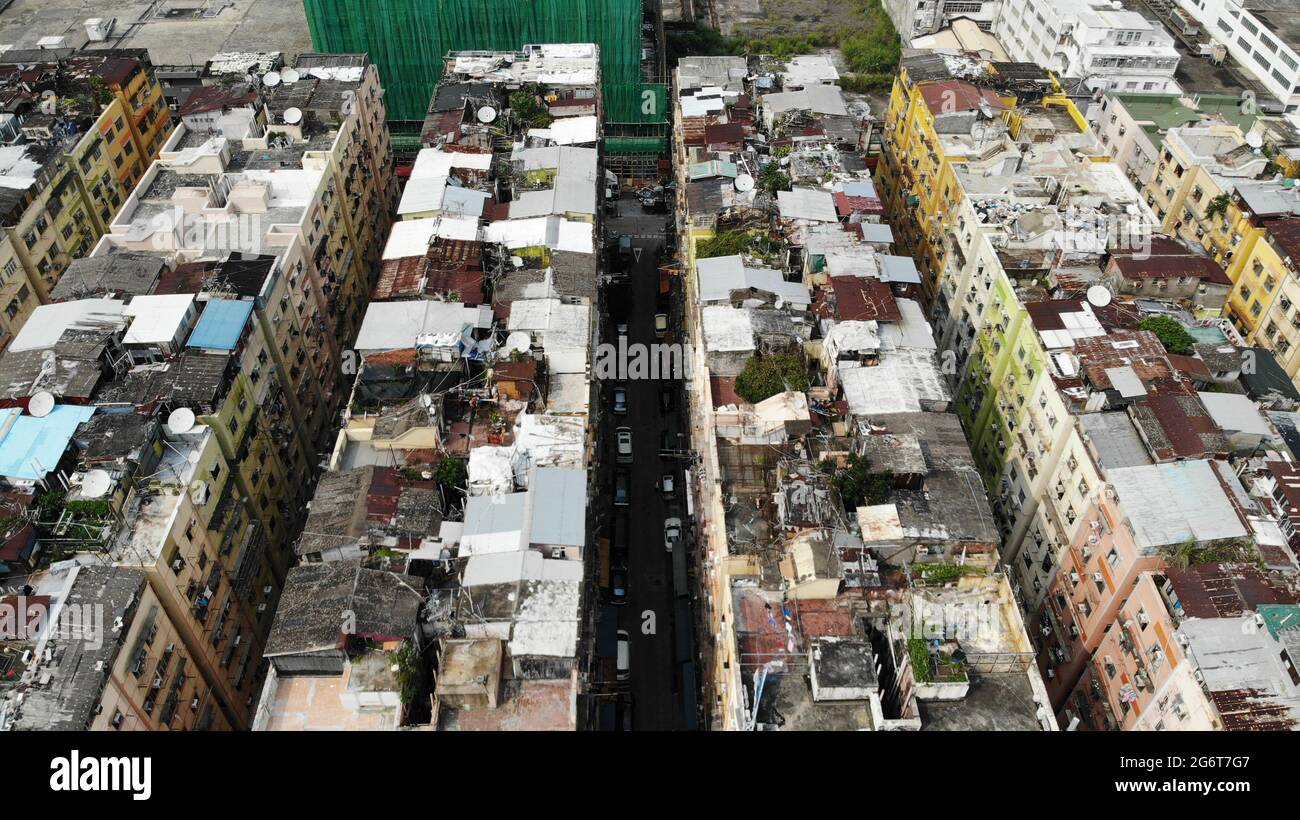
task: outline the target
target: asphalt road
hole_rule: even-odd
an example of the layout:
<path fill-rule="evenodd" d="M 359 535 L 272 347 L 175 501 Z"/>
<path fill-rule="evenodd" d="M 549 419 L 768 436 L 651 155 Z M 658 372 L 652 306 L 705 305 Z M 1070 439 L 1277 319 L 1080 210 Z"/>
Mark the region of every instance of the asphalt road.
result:
<path fill-rule="evenodd" d="M 611 474 L 606 480 L 611 491 L 600 503 L 611 504 L 611 522 L 619 515 L 629 515 L 628 604 L 619 610 L 619 628 L 629 631 L 630 643 L 632 726 L 634 730 L 673 730 L 683 726 L 673 627 L 673 581 L 671 557 L 663 547 L 663 521 L 672 515 L 684 518 L 681 483 L 683 466 L 677 461 L 659 458 L 662 431 L 684 432 L 679 383 L 645 379 L 619 381 L 607 381 L 601 386 L 607 408 L 613 386 L 623 384 L 628 392 L 628 414 L 620 416 L 605 414 L 607 429 L 603 431 Z M 630 235 L 640 257 L 630 264 L 628 282 L 609 286 L 610 309 L 602 339 L 617 343 L 616 323 L 628 324 L 628 343 L 650 345 L 657 341 L 654 332 L 654 316 L 658 311 L 658 251 L 663 245 L 668 214 L 645 214 L 636 200 L 625 194 L 620 204 L 620 215 L 607 217 L 606 224 L 611 236 Z M 615 464 L 615 429 L 622 426 L 632 428 L 633 464 Z M 613 471 L 625 468 L 630 474 L 630 506 L 612 507 Z M 676 499 L 665 500 L 657 485 L 666 471 L 675 475 Z M 666 384 L 674 390 L 673 411 L 665 413 L 660 406 L 660 391 Z"/>

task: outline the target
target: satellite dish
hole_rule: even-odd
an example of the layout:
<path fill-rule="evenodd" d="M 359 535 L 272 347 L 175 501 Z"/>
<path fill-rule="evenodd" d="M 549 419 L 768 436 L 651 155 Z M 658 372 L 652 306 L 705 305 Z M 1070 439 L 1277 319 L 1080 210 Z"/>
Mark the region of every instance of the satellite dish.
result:
<path fill-rule="evenodd" d="M 263 77 L 263 83 L 267 88 L 278 86 L 282 80 L 281 75 L 277 72 L 272 71 L 266 73 Z"/>
<path fill-rule="evenodd" d="M 1246 135 L 1245 140 L 1248 146 L 1253 149 L 1258 149 L 1262 147 L 1264 143 L 1262 136 L 1257 133 L 1251 133 Z"/>
<path fill-rule="evenodd" d="M 483 124 L 489 124 L 496 120 L 497 114 L 496 110 L 491 106 L 482 106 L 477 110 L 476 119 Z"/>
<path fill-rule="evenodd" d="M 301 77 L 300 73 L 295 69 L 291 68 L 285 68 L 280 74 L 282 82 L 286 84 L 291 84 L 297 82 Z"/>
<path fill-rule="evenodd" d="M 291 125 L 297 124 L 301 122 L 303 117 L 303 112 L 298 107 L 290 107 L 284 111 L 282 116 L 285 123 Z"/>
<path fill-rule="evenodd" d="M 528 353 L 531 349 L 531 337 L 527 332 L 519 331 L 508 334 L 503 350 L 507 355 L 512 352 Z"/>
<path fill-rule="evenodd" d="M 742 193 L 752 191 L 755 186 L 754 178 L 748 174 L 741 174 L 736 177 L 734 185 L 736 190 Z"/>
<path fill-rule="evenodd" d="M 55 407 L 55 398 L 49 391 L 41 390 L 32 395 L 29 400 L 28 407 L 28 414 L 34 417 L 41 418 L 48 416 L 52 412 Z"/>
<path fill-rule="evenodd" d="M 175 409 L 169 416 L 166 423 L 168 429 L 171 433 L 179 435 L 190 431 L 194 426 L 196 419 L 194 412 L 188 408 L 182 408 Z"/>
<path fill-rule="evenodd" d="M 426 409 L 430 408 L 433 403 L 432 397 L 426 393 L 421 393 L 419 396 L 419 404 Z"/>
<path fill-rule="evenodd" d="M 111 488 L 112 482 L 110 474 L 106 471 L 101 469 L 94 469 L 86 473 L 83 477 L 81 485 L 81 494 L 88 498 L 100 498 L 107 494 Z"/>
<path fill-rule="evenodd" d="M 1112 300 L 1112 295 L 1109 289 L 1103 285 L 1092 285 L 1087 292 L 1087 301 L 1092 305 L 1096 307 L 1103 307 L 1108 305 Z"/>

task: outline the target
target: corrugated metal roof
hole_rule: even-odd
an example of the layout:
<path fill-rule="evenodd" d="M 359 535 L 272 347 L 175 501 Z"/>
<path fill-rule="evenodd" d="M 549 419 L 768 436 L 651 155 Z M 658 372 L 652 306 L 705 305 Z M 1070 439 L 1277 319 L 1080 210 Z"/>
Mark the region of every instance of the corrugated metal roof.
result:
<path fill-rule="evenodd" d="M 214 299 L 208 301 L 186 346 L 213 350 L 233 350 L 238 343 L 253 307 L 253 301 Z"/>
<path fill-rule="evenodd" d="M 586 542 L 585 526 L 587 499 L 587 473 L 586 469 L 538 468 L 530 485 L 533 495 L 533 517 L 530 540 L 532 544 L 564 546 L 584 546 Z"/>

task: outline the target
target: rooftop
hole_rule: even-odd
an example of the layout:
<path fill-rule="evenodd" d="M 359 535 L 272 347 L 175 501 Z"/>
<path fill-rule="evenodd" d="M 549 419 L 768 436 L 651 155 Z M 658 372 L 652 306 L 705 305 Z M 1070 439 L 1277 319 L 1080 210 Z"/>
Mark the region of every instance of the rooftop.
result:
<path fill-rule="evenodd" d="M 1190 541 L 1203 542 L 1247 536 L 1248 532 L 1225 486 L 1223 475 L 1209 461 L 1189 460 L 1161 464 L 1114 468 L 1108 471 L 1107 480 L 1116 493 L 1119 506 L 1131 524 L 1138 549 L 1148 552 Z"/>
<path fill-rule="evenodd" d="M 418 578 L 362 567 L 359 561 L 340 561 L 321 564 L 306 564 L 293 568 L 288 574 L 264 654 L 268 657 L 341 649 L 346 634 L 382 641 L 398 641 L 413 638 L 417 627 L 417 617 L 423 598 L 423 582 Z M 353 612 L 352 631 L 345 634 L 340 617 L 341 612 Z"/>

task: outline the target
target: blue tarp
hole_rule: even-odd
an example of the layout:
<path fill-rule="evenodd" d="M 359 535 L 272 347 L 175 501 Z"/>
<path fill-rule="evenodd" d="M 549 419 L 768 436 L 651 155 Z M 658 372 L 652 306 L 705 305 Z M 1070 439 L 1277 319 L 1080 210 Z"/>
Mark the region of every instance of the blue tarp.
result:
<path fill-rule="evenodd" d="M 196 327 L 188 341 L 188 347 L 216 350 L 233 350 L 237 345 L 253 307 L 253 301 L 215 299 L 207 301 Z"/>
<path fill-rule="evenodd" d="M 93 415 L 96 408 L 73 405 L 58 405 L 48 415 L 40 418 L 22 414 L 19 408 L 8 408 L 0 411 L 0 430 L 3 436 L 0 440 L 0 474 L 11 479 L 35 480 L 42 479 L 60 462 L 77 427 Z"/>

